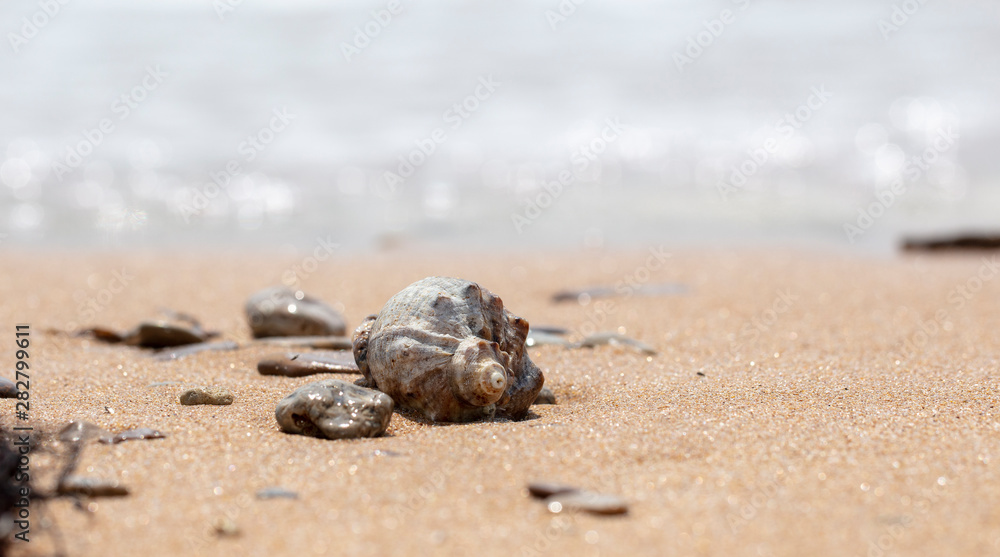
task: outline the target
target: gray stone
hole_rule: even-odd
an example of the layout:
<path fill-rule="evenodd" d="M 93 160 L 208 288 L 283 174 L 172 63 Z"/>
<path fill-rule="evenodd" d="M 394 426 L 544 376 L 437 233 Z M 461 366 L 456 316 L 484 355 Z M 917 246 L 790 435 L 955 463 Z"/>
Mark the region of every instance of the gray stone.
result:
<path fill-rule="evenodd" d="M 272 287 L 260 291 L 251 296 L 245 304 L 245 310 L 253 334 L 255 338 L 282 336 L 320 336 L 329 335 L 342 336 L 346 334 L 346 324 L 340 313 L 318 299 L 306 295 L 301 291 L 293 291 L 285 287 Z"/>
<path fill-rule="evenodd" d="M 327 379 L 300 387 L 279 402 L 275 414 L 278 423 L 282 431 L 329 439 L 340 439 L 378 436 L 384 433 L 389 424 L 394 406 L 392 399 L 382 392 L 357 386 L 335 379 Z"/>
<path fill-rule="evenodd" d="M 260 374 L 265 375 L 276 375 L 290 377 L 299 377 L 322 373 L 360 373 L 352 352 L 342 351 L 331 351 L 329 352 L 295 353 L 279 354 L 267 356 L 259 362 L 257 367 Z"/>
<path fill-rule="evenodd" d="M 553 405 L 556 404 L 556 398 L 554 392 L 550 389 L 546 387 L 543 387 L 536 398 L 533 404 L 537 405 L 540 404 L 549 404 Z"/>
<path fill-rule="evenodd" d="M 233 403 L 234 399 L 232 392 L 225 388 L 221 387 L 210 387 L 204 388 L 198 387 L 189 389 L 181 393 L 179 400 L 180 404 L 185 405 L 229 405 Z"/>
<path fill-rule="evenodd" d="M 212 336 L 198 327 L 190 324 L 172 323 L 164 321 L 142 322 L 135 329 L 124 336 L 124 343 L 147 348 L 166 348 L 201 343 L 206 341 Z"/>

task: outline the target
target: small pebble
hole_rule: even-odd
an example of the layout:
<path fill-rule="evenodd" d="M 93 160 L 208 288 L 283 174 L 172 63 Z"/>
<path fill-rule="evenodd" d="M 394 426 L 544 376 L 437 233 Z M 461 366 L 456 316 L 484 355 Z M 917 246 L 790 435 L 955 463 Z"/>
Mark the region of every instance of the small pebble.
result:
<path fill-rule="evenodd" d="M 392 399 L 382 392 L 357 386 L 335 379 L 327 379 L 300 387 L 279 402 L 274 414 L 281 429 L 286 432 L 331 439 L 374 437 L 382 434 L 388 427 L 394 406 Z"/>
<path fill-rule="evenodd" d="M 71 422 L 59 432 L 59 440 L 66 442 L 70 442 L 87 441 L 92 439 L 96 439 L 103 443 L 108 444 L 113 442 L 113 437 L 110 432 L 92 423 L 78 420 Z"/>
<path fill-rule="evenodd" d="M 245 304 L 245 311 L 254 337 L 312 336 L 335 335 L 342 336 L 346 334 L 346 324 L 341 314 L 320 300 L 306 295 L 301 291 L 293 291 L 285 287 L 278 286 L 261 290 L 250 297 Z"/>
<path fill-rule="evenodd" d="M 101 442 L 106 444 L 111 443 L 117 444 L 122 442 L 134 440 L 145 440 L 166 438 L 166 435 L 154 429 L 142 427 L 118 433 L 109 441 L 104 440 L 103 438 L 99 439 Z"/>
<path fill-rule="evenodd" d="M 57 487 L 57 493 L 64 495 L 80 495 L 92 497 L 112 497 L 125 496 L 129 494 L 129 490 L 118 482 L 118 480 L 106 480 L 94 478 L 75 476 L 69 476 L 60 481 Z"/>
<path fill-rule="evenodd" d="M 533 404 L 556 404 L 556 398 L 554 392 L 550 389 L 544 386 L 540 391 Z"/>
<path fill-rule="evenodd" d="M 551 482 L 534 482 L 529 484 L 528 485 L 528 492 L 534 497 L 544 499 L 554 495 L 568 492 L 579 491 L 579 489 L 575 487 Z"/>
<path fill-rule="evenodd" d="M 352 350 L 353 346 L 351 339 L 344 336 L 298 336 L 294 337 L 275 337 L 259 339 L 256 341 L 262 344 L 293 348 L 310 348 L 324 350 Z"/>
<path fill-rule="evenodd" d="M 322 373 L 360 373 L 352 352 L 342 351 L 316 353 L 297 353 L 279 354 L 268 356 L 259 362 L 257 367 L 260 374 L 265 375 L 277 375 L 289 377 L 299 377 Z"/>
<path fill-rule="evenodd" d="M 164 386 L 173 385 L 178 385 L 182 383 L 175 381 L 163 381 L 161 382 L 157 382 L 151 383 L 147 385 L 148 388 Z"/>
<path fill-rule="evenodd" d="M 213 387 L 203 388 L 199 387 L 186 390 L 178 397 L 181 405 L 228 405 L 232 404 L 234 400 L 234 396 L 230 390 L 222 387 Z"/>
<path fill-rule="evenodd" d="M 198 353 L 208 351 L 229 351 L 238 349 L 239 345 L 233 341 L 221 341 L 217 342 L 204 342 L 161 351 L 155 354 L 153 358 L 158 361 L 169 361 L 178 359 Z"/>
<path fill-rule="evenodd" d="M 172 323 L 164 321 L 141 322 L 135 330 L 125 335 L 124 343 L 147 348 L 166 348 L 201 343 L 209 339 L 212 335 L 195 326 L 188 324 Z"/>
<path fill-rule="evenodd" d="M 653 355 L 657 354 L 656 349 L 645 343 L 617 333 L 611 332 L 600 332 L 586 337 L 579 342 L 575 344 L 575 347 L 586 347 L 590 348 L 602 345 L 624 345 L 634 347 L 647 354 Z"/>
<path fill-rule="evenodd" d="M 212 526 L 215 533 L 221 537 L 232 537 L 240 534 L 240 530 L 237 524 L 231 519 L 227 517 L 220 517 L 213 521 Z"/>
<path fill-rule="evenodd" d="M 18 393 L 15 382 L 5 378 L 0 378 L 0 398 L 16 398 Z"/>
<path fill-rule="evenodd" d="M 279 498 L 294 499 L 298 499 L 298 493 L 279 487 L 268 487 L 260 490 L 256 492 L 256 499 L 275 499 Z"/>
<path fill-rule="evenodd" d="M 586 511 L 594 514 L 607 515 L 623 514 L 628 512 L 628 505 L 626 501 L 617 496 L 601 494 L 585 491 L 567 491 L 560 493 L 554 494 L 546 498 L 545 502 L 550 512 L 557 513 L 565 511 Z"/>

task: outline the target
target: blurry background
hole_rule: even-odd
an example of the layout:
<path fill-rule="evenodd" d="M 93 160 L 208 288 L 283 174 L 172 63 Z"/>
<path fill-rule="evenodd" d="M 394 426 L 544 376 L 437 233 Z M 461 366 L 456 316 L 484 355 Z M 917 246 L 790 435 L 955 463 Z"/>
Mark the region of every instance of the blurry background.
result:
<path fill-rule="evenodd" d="M 350 250 L 419 245 L 494 246 L 503 249 L 778 243 L 888 252 L 899 234 L 1000 226 L 1000 4 L 992 0 L 689 1 L 317 1 L 107 0 L 38 0 L 0 4 L 0 243 L 97 248 L 164 246 L 312 246 L 325 237 Z M 562 172 L 566 186 L 549 191 Z"/>

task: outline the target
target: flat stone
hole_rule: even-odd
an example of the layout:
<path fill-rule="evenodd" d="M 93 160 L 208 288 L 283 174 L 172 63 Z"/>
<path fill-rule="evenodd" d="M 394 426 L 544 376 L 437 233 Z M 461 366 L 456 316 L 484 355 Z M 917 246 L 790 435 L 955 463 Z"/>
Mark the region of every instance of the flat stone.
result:
<path fill-rule="evenodd" d="M 318 336 L 331 335 L 342 336 L 346 334 L 346 324 L 341 314 L 319 299 L 311 297 L 300 291 L 294 291 L 285 287 L 278 286 L 261 290 L 250 297 L 245 304 L 245 310 L 254 338 L 290 336 Z"/>
<path fill-rule="evenodd" d="M 531 495 L 536 498 L 544 499 L 557 494 L 579 491 L 579 489 L 573 486 L 544 481 L 542 482 L 533 482 L 528 485 L 528 490 Z"/>
<path fill-rule="evenodd" d="M 280 428 L 286 432 L 331 439 L 341 439 L 378 436 L 385 432 L 389 424 L 394 406 L 392 399 L 382 392 L 357 386 L 333 378 L 301 386 L 278 403 L 275 413 Z"/>
<path fill-rule="evenodd" d="M 64 442 L 85 442 L 92 439 L 96 439 L 103 443 L 108 444 L 113 441 L 113 437 L 110 432 L 90 422 L 76 420 L 71 422 L 59 432 L 59 439 Z"/>
<path fill-rule="evenodd" d="M 280 498 L 293 499 L 298 499 L 298 493 L 279 487 L 268 487 L 260 490 L 256 492 L 256 499 L 278 499 Z"/>
<path fill-rule="evenodd" d="M 261 360 L 257 367 L 259 372 L 263 375 L 277 375 L 289 377 L 299 377 L 322 373 L 360 373 L 352 352 L 342 351 L 332 351 L 328 352 L 292 353 L 270 355 Z"/>
<path fill-rule="evenodd" d="M 168 349 L 156 353 L 153 358 L 159 361 L 169 361 L 179 359 L 202 352 L 211 351 L 229 351 L 238 349 L 239 345 L 233 341 L 220 341 L 216 342 L 205 342 Z"/>
<path fill-rule="evenodd" d="M 201 343 L 207 341 L 211 335 L 197 327 L 189 324 L 171 323 L 164 321 L 142 322 L 132 331 L 125 336 L 124 343 L 147 348 L 166 348 Z"/>
<path fill-rule="evenodd" d="M 553 405 L 557 403 L 555 395 L 553 391 L 547 387 L 543 387 L 538 394 L 533 404 L 551 404 Z"/>
<path fill-rule="evenodd" d="M 16 398 L 18 393 L 15 382 L 5 378 L 0 378 L 0 398 Z"/>
<path fill-rule="evenodd" d="M 234 400 L 234 396 L 230 390 L 222 387 L 210 387 L 204 388 L 198 387 L 185 390 L 179 397 L 180 404 L 185 405 L 228 405 L 232 404 Z"/>
<path fill-rule="evenodd" d="M 563 512 L 584 511 L 601 515 L 611 515 L 624 514 L 628 512 L 628 503 L 620 497 L 577 490 L 579 491 L 570 491 L 554 494 L 546 498 L 545 502 L 550 512 L 556 513 Z"/>
<path fill-rule="evenodd" d="M 257 343 L 276 346 L 293 348 L 310 348 L 328 350 L 343 350 L 348 351 L 352 350 L 353 346 L 351 339 L 345 336 L 299 336 L 295 337 L 275 337 L 258 339 Z"/>
<path fill-rule="evenodd" d="M 602 345 L 619 345 L 630 346 L 637 349 L 646 354 L 654 355 L 658 352 L 654 347 L 642 342 L 620 334 L 612 332 L 603 332 L 590 335 L 575 344 L 575 347 L 586 347 L 591 348 Z"/>
<path fill-rule="evenodd" d="M 64 495 L 81 495 L 91 497 L 114 497 L 125 496 L 129 494 L 129 490 L 117 480 L 106 480 L 95 478 L 75 476 L 68 476 L 61 481 L 57 487 L 57 493 Z"/>
<path fill-rule="evenodd" d="M 105 441 L 103 438 L 99 440 L 104 444 L 111 443 L 117 444 L 126 441 L 137 440 L 145 440 L 166 438 L 166 435 L 154 429 L 142 427 L 118 433 L 109 441 Z"/>

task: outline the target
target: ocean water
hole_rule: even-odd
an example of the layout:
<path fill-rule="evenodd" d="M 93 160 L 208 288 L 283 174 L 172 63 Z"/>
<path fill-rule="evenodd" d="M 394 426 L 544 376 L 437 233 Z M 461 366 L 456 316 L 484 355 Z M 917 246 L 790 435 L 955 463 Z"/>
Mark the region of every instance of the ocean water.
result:
<path fill-rule="evenodd" d="M 239 2 L 235 0 L 39 1 L 0 4 L 0 247 L 312 246 L 321 240 L 359 251 L 417 244 L 498 249 L 776 243 L 888 252 L 901 235 L 1000 227 L 1000 4 L 992 1 L 843 0 L 839 2 L 741 1 L 619 1 Z"/>

